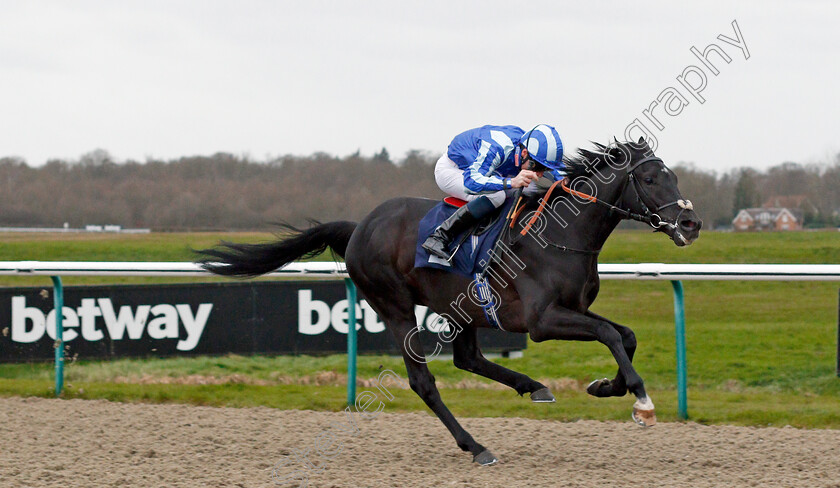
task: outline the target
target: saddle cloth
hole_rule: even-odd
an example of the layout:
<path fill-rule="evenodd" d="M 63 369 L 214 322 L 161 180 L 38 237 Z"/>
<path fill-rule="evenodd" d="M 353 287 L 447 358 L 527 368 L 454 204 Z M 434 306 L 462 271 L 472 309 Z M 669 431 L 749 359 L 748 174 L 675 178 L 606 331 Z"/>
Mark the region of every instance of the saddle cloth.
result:
<path fill-rule="evenodd" d="M 450 245 L 450 250 L 462 242 L 454 256 L 449 262 L 428 253 L 422 246 L 425 241 L 441 223 L 453 214 L 457 209 L 465 203 L 461 200 L 449 197 L 432 208 L 420 221 L 416 248 L 415 267 L 435 268 L 451 272 L 471 278 L 477 273 L 481 272 L 490 262 L 490 253 L 500 235 L 505 223 L 505 218 L 515 200 L 509 195 L 504 204 L 493 214 L 485 219 L 472 229 L 466 231 L 454 239 Z M 469 232 L 470 236 L 463 236 Z"/>

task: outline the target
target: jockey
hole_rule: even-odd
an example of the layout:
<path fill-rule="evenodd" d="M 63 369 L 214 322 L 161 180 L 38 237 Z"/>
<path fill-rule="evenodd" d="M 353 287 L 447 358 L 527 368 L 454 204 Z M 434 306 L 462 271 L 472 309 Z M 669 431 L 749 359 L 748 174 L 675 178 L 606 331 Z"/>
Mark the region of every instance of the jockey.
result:
<path fill-rule="evenodd" d="M 542 171 L 550 171 L 558 181 L 565 167 L 563 163 L 563 144 L 555 128 L 541 123 L 526 133 L 517 126 L 494 126 L 488 125 L 461 133 L 452 140 L 447 151 L 437 162 L 434 171 L 436 183 L 445 193 L 468 202 L 441 224 L 423 244 L 423 249 L 443 259 L 450 259 L 448 246 L 455 237 L 503 204 L 506 196 L 504 189 L 526 187 L 538 179 Z"/>

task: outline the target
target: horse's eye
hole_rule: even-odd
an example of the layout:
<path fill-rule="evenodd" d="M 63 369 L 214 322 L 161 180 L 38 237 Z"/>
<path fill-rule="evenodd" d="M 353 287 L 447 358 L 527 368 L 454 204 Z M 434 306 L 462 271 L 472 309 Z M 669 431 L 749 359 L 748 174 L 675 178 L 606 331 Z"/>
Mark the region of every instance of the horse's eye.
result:
<path fill-rule="evenodd" d="M 653 179 L 650 177 L 645 177 L 644 180 L 644 182 L 648 184 L 652 184 L 653 183 Z"/>

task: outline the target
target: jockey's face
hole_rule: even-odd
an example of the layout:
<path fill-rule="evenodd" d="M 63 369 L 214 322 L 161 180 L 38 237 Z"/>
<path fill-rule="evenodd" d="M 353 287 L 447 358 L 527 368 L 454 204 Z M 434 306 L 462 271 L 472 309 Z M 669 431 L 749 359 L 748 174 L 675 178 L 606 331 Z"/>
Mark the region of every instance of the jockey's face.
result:
<path fill-rule="evenodd" d="M 532 169 L 534 165 L 533 161 L 529 158 L 529 154 L 527 149 L 523 147 L 520 154 L 521 168 L 528 170 Z"/>

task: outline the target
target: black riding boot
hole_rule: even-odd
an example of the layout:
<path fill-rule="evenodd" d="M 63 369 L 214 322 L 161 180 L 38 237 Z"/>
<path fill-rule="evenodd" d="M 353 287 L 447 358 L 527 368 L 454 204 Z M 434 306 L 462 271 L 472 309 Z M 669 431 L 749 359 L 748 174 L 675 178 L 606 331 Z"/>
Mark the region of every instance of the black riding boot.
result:
<path fill-rule="evenodd" d="M 448 247 L 455 237 L 472 226 L 485 216 L 492 212 L 495 208 L 487 197 L 481 197 L 461 207 L 451 216 L 447 219 L 439 226 L 435 230 L 426 240 L 422 246 L 428 252 L 442 259 L 450 260 L 451 253 Z"/>

